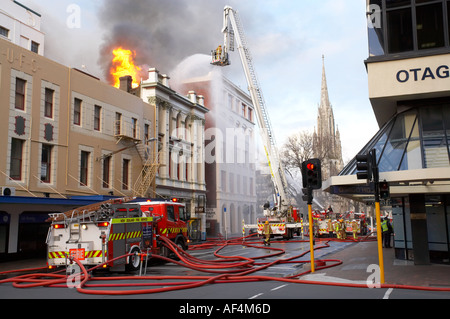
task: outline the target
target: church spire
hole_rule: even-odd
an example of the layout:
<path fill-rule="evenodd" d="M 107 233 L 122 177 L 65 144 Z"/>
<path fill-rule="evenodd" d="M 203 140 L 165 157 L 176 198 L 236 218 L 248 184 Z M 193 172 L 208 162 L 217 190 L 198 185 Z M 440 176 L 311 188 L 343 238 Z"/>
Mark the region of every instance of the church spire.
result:
<path fill-rule="evenodd" d="M 329 99 L 326 76 L 324 59 L 324 55 L 322 55 L 323 66 L 322 67 L 322 77 L 321 94 L 321 98 L 320 107 L 328 107 L 331 105 Z"/>

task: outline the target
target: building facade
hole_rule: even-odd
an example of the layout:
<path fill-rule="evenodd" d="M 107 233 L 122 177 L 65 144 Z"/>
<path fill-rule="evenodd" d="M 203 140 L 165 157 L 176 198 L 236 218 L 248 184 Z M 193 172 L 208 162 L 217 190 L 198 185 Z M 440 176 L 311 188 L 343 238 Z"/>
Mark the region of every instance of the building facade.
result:
<path fill-rule="evenodd" d="M 369 96 L 380 130 L 359 153 L 365 154 L 372 149 L 376 149 L 376 161 L 380 171 L 380 181 L 386 180 L 390 185 L 390 199 L 383 201 L 382 211 L 393 220 L 395 253 L 397 258 L 411 260 L 416 264 L 427 264 L 431 262 L 449 263 L 450 259 L 450 41 L 450 1 L 421 1 L 415 0 L 403 1 L 367 0 L 369 31 L 369 57 L 366 61 L 369 85 Z M 325 188 L 333 193 L 372 203 L 373 197 L 369 189 L 356 179 L 356 160 L 352 160 L 337 177 L 329 179 Z"/>
<path fill-rule="evenodd" d="M 2 6 L 0 9 L 0 38 L 11 42 L 40 55 L 44 55 L 44 47 L 45 37 L 44 33 L 40 31 L 41 25 L 41 15 L 35 11 L 14 0 L 6 0 L 2 2 Z"/>
<path fill-rule="evenodd" d="M 138 90 L 138 94 L 142 99 L 155 107 L 155 123 L 154 128 L 155 144 L 158 150 L 157 166 L 155 172 L 155 190 L 149 189 L 148 197 L 170 198 L 174 197 L 186 203 L 187 211 L 191 212 L 191 217 L 199 222 L 195 222 L 195 232 L 192 237 L 204 236 L 206 232 L 206 217 L 204 213 L 206 197 L 205 155 L 205 115 L 209 112 L 205 105 L 205 97 L 189 90 L 187 96 L 183 96 L 171 89 L 168 75 L 160 74 L 156 69 L 150 68 L 147 80 L 142 81 Z M 154 141 L 147 141 L 148 146 Z"/>
<path fill-rule="evenodd" d="M 255 156 L 255 114 L 250 96 L 219 73 L 212 72 L 205 76 L 188 80 L 184 84 L 184 88 L 194 90 L 205 96 L 205 105 L 211 111 L 206 115 L 205 134 L 205 163 L 207 190 L 206 196 L 207 200 L 206 213 L 208 235 L 213 236 L 220 234 L 224 236 L 242 234 L 242 220 L 248 223 L 256 220 L 256 195 Z"/>
<path fill-rule="evenodd" d="M 187 97 L 177 94 L 164 84 L 161 77 L 154 69 L 150 69 L 148 81 L 135 91 L 131 90 L 130 78 L 125 77 L 120 90 L 82 71 L 64 66 L 4 39 L 0 39 L 0 101 L 3 116 L 0 120 L 0 146 L 3 151 L 0 161 L 0 254 L 21 254 L 45 252 L 45 238 L 48 227 L 48 213 L 63 212 L 73 208 L 108 199 L 112 196 L 126 196 L 170 198 L 174 197 L 183 198 L 193 213 L 198 201 L 197 195 L 205 193 L 204 163 L 201 157 L 204 152 L 204 126 L 206 109 L 203 105 L 203 99 L 192 92 Z M 191 157 L 190 161 L 178 159 L 183 156 Z"/>

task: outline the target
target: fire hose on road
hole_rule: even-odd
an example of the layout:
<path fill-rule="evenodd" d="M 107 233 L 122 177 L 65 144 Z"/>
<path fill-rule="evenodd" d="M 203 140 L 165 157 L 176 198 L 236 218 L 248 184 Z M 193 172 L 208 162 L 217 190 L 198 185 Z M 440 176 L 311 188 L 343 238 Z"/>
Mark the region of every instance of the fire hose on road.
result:
<path fill-rule="evenodd" d="M 157 255 L 151 257 L 176 264 L 193 270 L 211 274 L 200 276 L 131 276 L 97 277 L 92 275 L 93 271 L 103 266 L 99 265 L 88 269 L 77 259 L 71 258 L 72 263 L 78 265 L 80 272 L 70 275 L 61 272 L 66 270 L 49 273 L 33 273 L 46 267 L 2 272 L 0 275 L 21 272 L 25 272 L 25 274 L 6 279 L 0 280 L 0 284 L 10 283 L 17 288 L 48 287 L 65 287 L 76 288 L 78 292 L 85 294 L 100 295 L 123 295 L 150 294 L 195 288 L 214 283 L 238 283 L 262 281 L 275 281 L 287 283 L 321 285 L 361 288 L 368 288 L 368 284 L 322 282 L 296 279 L 298 277 L 308 274 L 310 270 L 287 277 L 260 276 L 257 272 L 278 264 L 309 264 L 311 261 L 297 260 L 310 252 L 306 251 L 298 255 L 283 259 L 278 258 L 272 261 L 264 261 L 264 259 L 281 256 L 286 253 L 284 249 L 274 247 L 268 248 L 252 242 L 250 236 L 245 238 L 237 238 L 224 241 L 220 240 L 192 246 L 192 251 L 217 247 L 213 254 L 218 259 L 214 260 L 206 260 L 195 257 L 178 247 L 171 241 L 164 237 L 160 238 L 164 243 L 175 255 L 177 260 Z M 239 245 L 249 248 L 261 249 L 272 253 L 250 258 L 239 256 L 226 256 L 219 253 L 224 249 L 235 245 Z M 390 288 L 435 291 L 450 291 L 450 288 L 412 286 L 383 284 L 380 288 Z M 316 270 L 321 270 L 342 264 L 342 260 L 334 259 L 316 260 Z M 317 250 L 329 247 L 329 240 L 323 241 L 321 245 L 313 248 Z M 118 258 L 126 258 L 135 254 L 127 254 Z M 129 288 L 125 289 L 109 290 L 112 288 Z M 101 283 L 105 281 L 113 281 L 113 283 Z M 361 240 L 371 240 L 367 238 Z"/>

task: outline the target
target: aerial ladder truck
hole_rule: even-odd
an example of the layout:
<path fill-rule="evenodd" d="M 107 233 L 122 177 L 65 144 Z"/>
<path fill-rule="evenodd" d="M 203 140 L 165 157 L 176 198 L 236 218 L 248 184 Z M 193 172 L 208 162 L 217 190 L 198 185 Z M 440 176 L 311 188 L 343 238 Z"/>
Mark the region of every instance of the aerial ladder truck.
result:
<path fill-rule="evenodd" d="M 264 207 L 264 215 L 271 225 L 272 231 L 274 235 L 281 235 L 287 238 L 292 238 L 294 233 L 299 233 L 301 228 L 301 223 L 297 222 L 294 217 L 293 208 L 290 204 L 288 196 L 288 185 L 286 179 L 284 168 L 278 154 L 275 138 L 272 129 L 268 113 L 265 106 L 265 102 L 252 61 L 251 53 L 250 53 L 238 13 L 229 6 L 224 7 L 223 27 L 222 32 L 224 36 L 224 43 L 215 50 L 212 51 L 212 65 L 225 66 L 230 65 L 229 52 L 235 50 L 234 46 L 236 42 L 252 101 L 254 106 L 261 135 L 270 170 L 275 192 L 275 205 L 271 209 L 267 203 Z M 257 228 L 260 234 L 262 230 L 262 222 L 258 221 L 257 225 L 244 225 L 245 228 Z"/>

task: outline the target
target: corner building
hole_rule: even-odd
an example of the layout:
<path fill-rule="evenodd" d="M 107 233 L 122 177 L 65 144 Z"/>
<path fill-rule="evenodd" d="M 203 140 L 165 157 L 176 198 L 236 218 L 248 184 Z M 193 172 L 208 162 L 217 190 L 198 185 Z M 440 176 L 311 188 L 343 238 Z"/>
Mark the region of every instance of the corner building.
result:
<path fill-rule="evenodd" d="M 365 63 L 367 68 L 370 100 L 380 130 L 358 154 L 365 154 L 372 149 L 376 149 L 376 159 L 380 173 L 380 181 L 385 180 L 390 183 L 390 199 L 382 201 L 382 213 L 391 217 L 394 227 L 394 251 L 397 259 L 413 260 L 415 265 L 450 262 L 450 37 L 450 1 L 400 0 L 371 0 L 367 2 L 368 20 L 369 56 Z M 356 177 L 356 162 L 354 158 L 337 177 L 331 177 L 324 187 L 329 192 L 369 203 L 373 202 L 373 196 Z"/>

